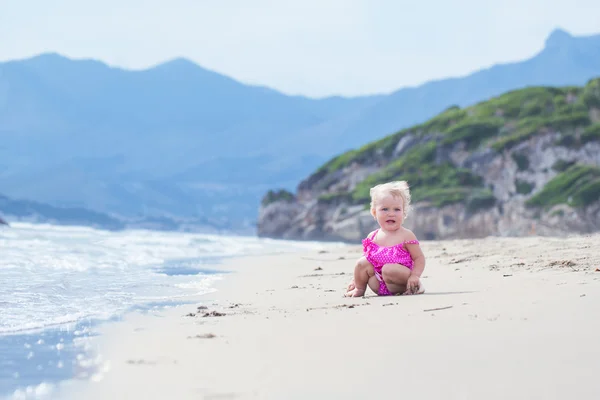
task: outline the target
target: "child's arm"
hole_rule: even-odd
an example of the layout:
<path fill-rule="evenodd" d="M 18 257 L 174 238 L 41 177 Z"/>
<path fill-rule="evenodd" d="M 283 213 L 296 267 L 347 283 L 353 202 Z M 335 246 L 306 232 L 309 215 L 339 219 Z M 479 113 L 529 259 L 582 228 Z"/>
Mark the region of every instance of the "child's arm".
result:
<path fill-rule="evenodd" d="M 416 276 L 420 278 L 424 271 L 425 265 L 425 257 L 420 247 L 420 245 L 416 244 L 408 244 L 407 247 L 413 259 L 413 268 L 411 274 Z"/>
<path fill-rule="evenodd" d="M 420 277 L 424 271 L 425 265 L 425 257 L 423 252 L 419 244 L 406 244 L 405 246 L 409 252 L 413 261 L 413 267 L 411 273 L 407 282 L 407 289 L 406 293 L 415 293 L 418 291 L 420 284 Z M 409 240 L 417 240 L 416 236 L 409 230 Z"/>
<path fill-rule="evenodd" d="M 423 252 L 419 244 L 411 243 L 410 245 L 408 242 L 405 246 L 409 252 L 413 261 L 413 267 L 411 275 L 415 275 L 418 277 L 420 277 L 424 270 L 425 266 L 425 257 Z M 418 241 L 416 235 L 410 230 L 406 229 L 407 235 L 407 242 L 412 241 Z"/>

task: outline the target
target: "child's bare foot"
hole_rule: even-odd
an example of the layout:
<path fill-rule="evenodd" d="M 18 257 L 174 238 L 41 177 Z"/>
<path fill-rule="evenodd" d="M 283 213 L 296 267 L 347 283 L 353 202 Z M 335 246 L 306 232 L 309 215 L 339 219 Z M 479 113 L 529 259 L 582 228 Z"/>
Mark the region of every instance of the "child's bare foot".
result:
<path fill-rule="evenodd" d="M 354 289 L 348 291 L 344 296 L 345 297 L 360 297 L 364 296 L 366 289 L 361 289 L 354 287 Z"/>

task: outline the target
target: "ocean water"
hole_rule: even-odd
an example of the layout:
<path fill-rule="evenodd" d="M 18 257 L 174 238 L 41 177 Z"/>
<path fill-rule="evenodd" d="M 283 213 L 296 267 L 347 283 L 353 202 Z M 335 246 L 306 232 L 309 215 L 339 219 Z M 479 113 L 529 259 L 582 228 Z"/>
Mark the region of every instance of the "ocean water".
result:
<path fill-rule="evenodd" d="M 37 398 L 51 398 L 52 388 L 57 381 L 74 378 L 91 379 L 103 365 L 90 354 L 86 338 L 94 334 L 94 326 L 105 321 L 116 320 L 126 312 L 137 309 L 149 310 L 198 300 L 198 296 L 211 292 L 215 281 L 226 278 L 227 273 L 214 267 L 226 258 L 236 256 L 290 252 L 321 248 L 320 243 L 308 242 L 278 241 L 251 237 L 134 230 L 121 232 L 111 232 L 82 227 L 63 227 L 15 223 L 12 227 L 0 229 L 0 398 L 22 399 Z"/>

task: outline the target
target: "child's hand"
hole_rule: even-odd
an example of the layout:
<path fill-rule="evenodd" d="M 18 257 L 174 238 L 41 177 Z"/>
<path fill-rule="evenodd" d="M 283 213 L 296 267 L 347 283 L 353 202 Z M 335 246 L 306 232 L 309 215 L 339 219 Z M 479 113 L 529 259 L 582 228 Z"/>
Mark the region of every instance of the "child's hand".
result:
<path fill-rule="evenodd" d="M 418 292 L 420 285 L 420 280 L 418 276 L 414 275 L 410 275 L 408 280 L 407 283 L 407 289 L 404 294 L 406 295 L 410 295 L 415 294 Z"/>
<path fill-rule="evenodd" d="M 349 283 L 347 287 L 347 291 L 353 291 L 351 290 L 355 289 L 355 282 L 353 277 L 350 283 Z"/>

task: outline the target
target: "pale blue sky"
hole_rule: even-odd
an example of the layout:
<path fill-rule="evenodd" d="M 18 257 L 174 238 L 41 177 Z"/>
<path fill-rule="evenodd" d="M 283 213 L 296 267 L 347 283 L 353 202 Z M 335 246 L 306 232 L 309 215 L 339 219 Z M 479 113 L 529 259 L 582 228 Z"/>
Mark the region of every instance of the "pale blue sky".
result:
<path fill-rule="evenodd" d="M 186 57 L 203 66 L 248 83 L 266 85 L 290 94 L 302 94 L 319 97 L 327 95 L 351 95 L 387 92 L 403 87 L 417 85 L 429 80 L 462 75 L 493 64 L 527 58 L 540 51 L 546 38 L 554 28 L 560 27 L 575 35 L 600 33 L 600 0 L 420 0 L 84 0 L 0 0 L 0 60 L 23 58 L 43 52 L 57 52 L 73 58 L 95 58 L 115 66 L 134 69 L 145 68 L 175 57 Z"/>

